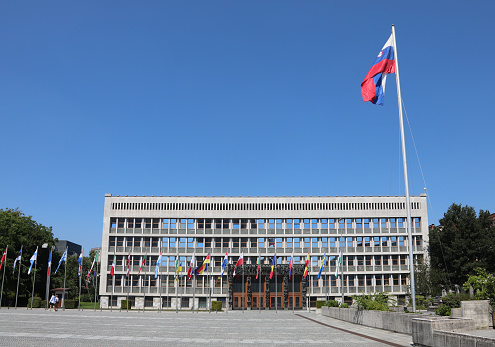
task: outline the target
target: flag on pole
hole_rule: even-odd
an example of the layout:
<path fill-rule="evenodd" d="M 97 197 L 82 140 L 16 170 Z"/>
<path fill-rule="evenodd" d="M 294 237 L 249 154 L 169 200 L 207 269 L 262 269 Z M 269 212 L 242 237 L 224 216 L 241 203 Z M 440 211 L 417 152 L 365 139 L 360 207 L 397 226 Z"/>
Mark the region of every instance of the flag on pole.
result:
<path fill-rule="evenodd" d="M 21 248 L 19 252 L 17 257 L 15 259 L 13 267 L 13 273 L 12 271 L 13 275 L 15 270 L 16 264 L 19 260 L 19 262 L 21 261 L 22 253 L 22 245 Z"/>
<path fill-rule="evenodd" d="M 2 267 L 4 262 L 6 259 L 8 247 L 8 245 L 5 249 L 1 259 L 0 266 L 0 271 Z"/>
<path fill-rule="evenodd" d="M 80 277 L 82 273 L 83 254 L 83 249 L 82 247 L 81 252 L 78 258 L 78 276 Z"/>
<path fill-rule="evenodd" d="M 194 272 L 195 257 L 195 253 L 194 251 L 188 268 L 187 276 L 189 280 L 192 276 Z"/>
<path fill-rule="evenodd" d="M 275 253 L 272 261 L 271 270 L 269 278 L 272 279 L 274 273 L 274 269 L 276 265 L 276 253 Z"/>
<path fill-rule="evenodd" d="M 56 274 L 62 262 L 67 260 L 67 247 L 63 254 L 54 273 L 55 274 Z"/>
<path fill-rule="evenodd" d="M 338 276 L 338 274 L 340 266 L 342 262 L 342 259 L 340 255 L 339 256 L 337 262 L 336 270 L 335 275 L 336 279 Z"/>
<path fill-rule="evenodd" d="M 52 250 L 54 249 L 51 249 L 50 252 L 48 262 L 47 277 L 49 277 L 51 273 L 51 268 L 52 260 L 51 262 L 52 256 Z"/>
<path fill-rule="evenodd" d="M 241 253 L 241 254 L 235 265 L 234 271 L 233 273 L 233 277 L 235 277 L 236 273 L 236 271 L 237 267 L 243 264 L 243 253 Z"/>
<path fill-rule="evenodd" d="M 309 253 L 308 253 L 305 263 L 305 267 L 304 271 L 303 278 L 306 278 L 308 274 L 309 264 Z"/>
<path fill-rule="evenodd" d="M 395 52 L 393 38 L 392 34 L 383 47 L 370 70 L 369 71 L 361 84 L 361 92 L 364 102 L 370 101 L 374 104 L 383 105 L 386 79 L 388 73 L 395 73 Z"/>
<path fill-rule="evenodd" d="M 129 275 L 130 267 L 130 251 L 129 251 L 126 264 L 126 277 L 130 276 Z"/>
<path fill-rule="evenodd" d="M 116 255 L 114 253 L 114 255 L 111 267 L 110 274 L 112 276 L 116 275 L 115 274 L 116 259 Z"/>
<path fill-rule="evenodd" d="M 96 254 L 94 258 L 90 269 L 87 275 L 86 282 L 86 287 L 89 282 L 89 278 L 93 269 L 95 262 L 99 261 L 98 260 L 98 251 L 96 251 Z"/>
<path fill-rule="evenodd" d="M 174 275 L 175 280 L 177 280 L 178 276 L 179 264 L 179 256 L 178 252 L 176 258 L 175 262 L 175 266 Z"/>
<path fill-rule="evenodd" d="M 203 274 L 204 271 L 207 271 L 208 267 L 208 264 L 210 264 L 210 255 L 209 253 L 203 262 L 202 265 L 195 270 L 195 274 Z"/>
<path fill-rule="evenodd" d="M 325 266 L 326 258 L 326 254 L 325 254 L 321 262 L 319 271 L 318 273 L 318 278 L 317 276 L 318 280 L 321 276 L 322 271 L 324 266 Z"/>
<path fill-rule="evenodd" d="M 293 252 L 292 254 L 289 262 L 289 279 L 291 279 L 291 275 L 293 264 L 294 256 Z"/>
<path fill-rule="evenodd" d="M 30 274 L 33 264 L 37 259 L 37 255 L 38 247 L 37 248 L 33 255 L 30 259 L 30 266 L 28 271 L 28 275 Z"/>
<path fill-rule="evenodd" d="M 221 274 L 218 278 L 218 279 L 222 278 L 225 270 L 225 268 L 228 262 L 228 258 L 227 251 L 226 253 L 223 260 L 221 265 L 222 269 Z"/>
<path fill-rule="evenodd" d="M 261 262 L 260 253 L 259 253 L 257 261 L 257 266 L 256 279 L 258 279 L 260 267 Z"/>
<path fill-rule="evenodd" d="M 155 273 L 154 274 L 156 279 L 158 276 L 159 266 L 160 266 L 162 259 L 162 254 L 160 251 L 160 254 L 157 260 L 155 269 Z"/>
<path fill-rule="evenodd" d="M 147 259 L 147 253 L 146 251 L 143 259 L 139 270 L 137 275 L 139 275 L 143 267 L 144 264 L 145 266 Z"/>

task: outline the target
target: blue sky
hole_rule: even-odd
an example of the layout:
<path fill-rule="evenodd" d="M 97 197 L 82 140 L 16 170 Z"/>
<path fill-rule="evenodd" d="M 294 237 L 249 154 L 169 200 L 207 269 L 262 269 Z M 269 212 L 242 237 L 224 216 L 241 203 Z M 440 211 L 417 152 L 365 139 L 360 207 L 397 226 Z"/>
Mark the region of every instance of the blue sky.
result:
<path fill-rule="evenodd" d="M 45 226 L 52 226 L 56 237 L 79 243 L 87 249 L 101 245 L 104 194 L 123 195 L 239 196 L 404 195 L 402 174 L 395 75 L 389 76 L 384 107 L 362 102 L 359 86 L 395 24 L 404 103 L 431 200 L 430 223 L 436 223 L 453 202 L 494 211 L 494 119 L 493 115 L 495 8 L 494 2 L 417 1 L 378 4 L 370 1 L 118 1 L 47 1 L 3 2 L 0 6 L 0 111 L 2 122 L 0 208 L 19 208 Z M 422 194 L 424 186 L 410 133 L 406 127 L 411 195 Z"/>

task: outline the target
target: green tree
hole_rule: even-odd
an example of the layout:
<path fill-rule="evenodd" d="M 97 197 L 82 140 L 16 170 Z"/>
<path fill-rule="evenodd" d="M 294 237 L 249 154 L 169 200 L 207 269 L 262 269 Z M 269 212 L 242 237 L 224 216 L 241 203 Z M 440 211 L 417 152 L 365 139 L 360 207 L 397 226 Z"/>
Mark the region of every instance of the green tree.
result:
<path fill-rule="evenodd" d="M 6 267 L 4 289 L 4 305 L 15 297 L 17 282 L 18 269 L 19 263 L 17 263 L 15 275 L 12 272 L 14 260 L 22 246 L 23 250 L 21 262 L 22 266 L 19 284 L 19 298 L 24 299 L 27 303 L 27 298 L 31 296 L 32 284 L 32 276 L 26 275 L 30 264 L 29 260 L 39 245 L 38 254 L 37 270 L 35 288 L 35 294 L 43 298 L 45 295 L 45 289 L 49 248 L 54 247 L 56 240 L 53 236 L 52 227 L 46 227 L 38 223 L 18 209 L 10 209 L 0 209 L 0 245 L 1 253 L 8 246 L 7 260 L 4 264 Z M 46 243 L 50 247 L 42 250 L 41 246 Z"/>
<path fill-rule="evenodd" d="M 488 273 L 486 269 L 480 268 L 475 268 L 476 275 L 471 275 L 468 279 L 463 285 L 465 290 L 468 291 L 472 287 L 475 292 L 475 298 L 478 300 L 490 300 L 491 305 L 495 308 L 495 278 L 494 274 Z"/>
<path fill-rule="evenodd" d="M 495 272 L 495 227 L 492 226 L 489 218 L 490 212 L 481 210 L 477 217 L 474 207 L 452 204 L 444 216 L 440 221 L 441 227 L 436 227 L 430 232 L 429 237 L 430 242 L 429 247 L 431 267 L 444 273 L 443 285 L 447 288 L 461 287 L 465 282 L 469 276 L 475 274 L 475 268 L 480 267 L 484 268 L 491 272 Z"/>

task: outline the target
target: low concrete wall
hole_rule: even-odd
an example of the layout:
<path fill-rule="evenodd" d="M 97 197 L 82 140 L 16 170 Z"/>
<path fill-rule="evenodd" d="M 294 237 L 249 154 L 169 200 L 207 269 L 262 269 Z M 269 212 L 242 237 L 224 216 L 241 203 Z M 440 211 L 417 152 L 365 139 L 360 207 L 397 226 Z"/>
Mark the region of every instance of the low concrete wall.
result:
<path fill-rule="evenodd" d="M 360 310 L 353 308 L 345 308 L 327 307 L 323 306 L 321 313 L 322 315 L 341 320 L 367 326 L 412 335 L 412 319 L 418 317 L 418 314 L 413 314 L 393 312 L 376 311 L 368 310 Z"/>
<path fill-rule="evenodd" d="M 476 300 L 472 301 L 461 301 L 461 313 L 462 317 L 467 318 L 472 318 L 475 323 L 476 329 L 488 329 L 492 324 L 491 316 L 490 311 L 490 304 L 489 300 Z"/>
<path fill-rule="evenodd" d="M 412 335 L 414 344 L 420 346 L 436 346 L 435 341 L 435 334 L 437 331 L 450 332 L 458 332 L 475 330 L 475 325 L 473 320 L 468 318 L 458 318 L 432 317 L 430 318 L 414 318 L 412 321 Z"/>
<path fill-rule="evenodd" d="M 435 331 L 433 338 L 433 347 L 466 347 L 470 346 L 475 347 L 491 347 L 495 346 L 495 339 L 484 337 L 476 336 L 460 333 L 441 331 Z"/>

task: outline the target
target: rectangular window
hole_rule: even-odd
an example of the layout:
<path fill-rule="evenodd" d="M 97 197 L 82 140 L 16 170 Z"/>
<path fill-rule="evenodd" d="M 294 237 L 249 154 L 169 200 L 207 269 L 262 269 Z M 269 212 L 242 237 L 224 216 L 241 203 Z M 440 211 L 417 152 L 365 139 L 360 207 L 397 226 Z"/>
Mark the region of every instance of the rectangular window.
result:
<path fill-rule="evenodd" d="M 257 248 L 257 238 L 250 238 L 251 248 Z"/>
<path fill-rule="evenodd" d="M 223 244 L 223 248 L 225 249 L 229 248 L 230 244 L 230 239 L 228 238 L 223 238 L 222 240 Z"/>
<path fill-rule="evenodd" d="M 205 219 L 205 229 L 212 229 L 212 219 Z"/>
<path fill-rule="evenodd" d="M 176 246 L 176 238 L 171 238 L 170 237 L 169 242 L 171 248 L 175 248 Z"/>
<path fill-rule="evenodd" d="M 303 221 L 304 225 L 304 229 L 310 229 L 310 219 L 304 219 Z"/>
<path fill-rule="evenodd" d="M 349 247 L 353 247 L 353 241 L 352 237 L 347 237 L 347 246 Z"/>
<path fill-rule="evenodd" d="M 291 219 L 287 219 L 286 222 L 286 228 L 288 229 L 292 229 L 293 227 L 293 220 Z"/>
<path fill-rule="evenodd" d="M 117 222 L 116 218 L 111 218 L 111 222 L 110 222 L 112 230 L 113 228 L 114 230 L 117 226 Z"/>
<path fill-rule="evenodd" d="M 364 281 L 364 275 L 360 275 L 356 276 L 358 277 L 358 285 L 359 287 L 363 287 L 365 282 Z"/>
<path fill-rule="evenodd" d="M 371 266 L 372 264 L 372 257 L 370 256 L 365 256 L 365 265 L 367 266 Z"/>
<path fill-rule="evenodd" d="M 286 240 L 287 248 L 292 248 L 293 246 L 293 239 L 291 238 L 287 238 Z"/>
<path fill-rule="evenodd" d="M 359 247 L 363 247 L 363 238 L 361 237 L 357 237 L 356 240 L 356 246 Z"/>
<path fill-rule="evenodd" d="M 363 266 L 364 264 L 364 257 L 362 256 L 357 256 L 357 265 L 359 266 Z"/>
<path fill-rule="evenodd" d="M 137 247 L 141 247 L 141 242 L 142 238 L 140 237 L 135 237 L 134 240 L 134 245 L 135 249 Z"/>
<path fill-rule="evenodd" d="M 276 219 L 276 229 L 280 229 L 278 230 L 282 229 L 282 219 Z"/>
<path fill-rule="evenodd" d="M 357 220 L 356 218 L 356 227 L 357 229 L 361 229 L 362 227 L 362 219 L 358 218 Z"/>
<path fill-rule="evenodd" d="M 180 219 L 180 229 L 186 229 L 187 223 L 187 219 Z"/>
<path fill-rule="evenodd" d="M 324 230 L 328 229 L 328 219 L 321 219 L 321 228 Z"/>
<path fill-rule="evenodd" d="M 243 248 L 247 248 L 247 244 L 248 238 L 241 238 L 241 247 Z"/>
<path fill-rule="evenodd" d="M 397 237 L 394 236 L 390 238 L 391 240 L 391 246 L 393 247 L 397 246 Z"/>
<path fill-rule="evenodd" d="M 222 220 L 220 219 L 216 219 L 215 222 L 215 229 L 222 229 Z"/>
<path fill-rule="evenodd" d="M 188 225 L 188 229 L 194 229 L 194 223 L 195 225 L 194 220 L 195 219 L 188 219 L 187 221 Z"/>
<path fill-rule="evenodd" d="M 130 229 L 134 228 L 134 219 L 130 218 L 132 219 L 127 219 L 127 226 L 128 230 L 130 227 Z"/>
<path fill-rule="evenodd" d="M 333 218 L 328 220 L 329 222 L 329 228 L 331 229 L 335 229 L 335 219 L 334 220 Z"/>
<path fill-rule="evenodd" d="M 222 246 L 222 239 L 220 238 L 215 238 L 215 247 L 217 248 L 221 248 Z"/>
<path fill-rule="evenodd" d="M 380 266 L 381 264 L 381 258 L 382 257 L 378 256 L 373 257 L 375 258 L 375 266 Z"/>
<path fill-rule="evenodd" d="M 145 227 L 146 229 L 150 229 L 151 227 L 151 220 L 150 218 L 146 218 L 145 221 Z"/>
<path fill-rule="evenodd" d="M 392 265 L 398 265 L 399 263 L 399 258 L 398 260 L 399 256 L 397 255 L 392 255 Z"/>
<path fill-rule="evenodd" d="M 170 229 L 177 229 L 177 219 L 170 219 Z"/>
<path fill-rule="evenodd" d="M 382 228 L 386 228 L 387 226 L 387 222 L 386 218 L 381 218 L 380 221 L 381 222 L 381 226 Z"/>
<path fill-rule="evenodd" d="M 300 229 L 300 220 L 298 219 L 294 219 L 294 229 Z"/>
<path fill-rule="evenodd" d="M 265 238 L 258 238 L 258 243 L 260 248 L 264 248 L 265 246 Z"/>
<path fill-rule="evenodd" d="M 398 226 L 399 228 L 403 228 L 404 226 L 404 219 L 402 218 L 398 218 Z"/>
<path fill-rule="evenodd" d="M 140 229 L 142 226 L 142 220 L 140 217 L 139 219 L 135 219 L 135 227 L 136 229 Z"/>
<path fill-rule="evenodd" d="M 347 230 L 348 229 L 352 229 L 353 220 L 351 219 L 346 219 Z"/>
<path fill-rule="evenodd" d="M 381 286 L 382 284 L 382 279 L 381 275 L 375 275 L 375 282 L 376 286 Z"/>
<path fill-rule="evenodd" d="M 184 248 L 186 247 L 186 243 L 187 239 L 185 238 L 180 238 L 179 241 L 179 246 L 180 248 Z"/>
<path fill-rule="evenodd" d="M 389 276 L 390 275 L 384 275 L 383 278 L 383 283 L 385 286 L 389 286 L 390 285 Z"/>
<path fill-rule="evenodd" d="M 230 220 L 228 219 L 222 219 L 222 228 L 225 229 L 229 229 L 230 227 Z"/>
<path fill-rule="evenodd" d="M 199 248 L 203 248 L 204 246 L 204 238 L 197 238 L 197 247 Z"/>
<path fill-rule="evenodd" d="M 420 226 L 420 218 L 414 218 L 414 224 L 416 228 L 419 228 Z"/>
<path fill-rule="evenodd" d="M 377 237 L 373 237 L 374 245 L 374 247 L 379 247 L 380 245 L 380 237 L 376 236 Z"/>
<path fill-rule="evenodd" d="M 324 237 L 320 240 L 322 240 L 322 248 L 328 248 L 328 238 L 326 237 Z"/>
<path fill-rule="evenodd" d="M 366 218 L 364 220 L 364 228 L 370 228 L 370 219 Z"/>
<path fill-rule="evenodd" d="M 395 218 L 391 218 L 390 221 L 390 226 L 391 228 L 395 228 L 396 226 L 396 220 Z"/>
<path fill-rule="evenodd" d="M 405 238 L 404 236 L 400 236 L 399 239 L 399 246 L 405 246 Z"/>
<path fill-rule="evenodd" d="M 354 266 L 354 259 L 353 257 L 349 257 L 347 260 L 347 265 L 350 266 Z"/>
<path fill-rule="evenodd" d="M 273 219 L 269 219 L 268 222 L 269 226 L 267 227 L 270 229 L 274 229 L 275 227 L 275 220 Z"/>
<path fill-rule="evenodd" d="M 330 237 L 329 239 L 330 247 L 336 247 L 336 238 L 334 237 Z"/>
<path fill-rule="evenodd" d="M 127 237 L 126 242 L 126 247 L 132 247 L 133 242 L 133 238 L 131 237 Z"/>
<path fill-rule="evenodd" d="M 388 246 L 388 237 L 381 237 L 381 245 L 384 247 Z"/>
<path fill-rule="evenodd" d="M 318 220 L 316 219 L 312 219 L 311 222 L 311 228 L 313 229 L 317 229 L 318 227 Z"/>
<path fill-rule="evenodd" d="M 159 219 L 155 219 L 157 218 L 153 219 L 152 220 L 152 225 L 153 229 L 158 229 L 159 221 Z"/>
<path fill-rule="evenodd" d="M 233 225 L 233 229 L 239 229 L 239 219 L 233 219 L 232 221 Z"/>
<path fill-rule="evenodd" d="M 304 238 L 304 246 L 305 248 L 309 248 L 310 246 L 310 238 Z"/>
<path fill-rule="evenodd" d="M 194 248 L 194 238 L 187 238 L 187 247 L 190 248 Z"/>
<path fill-rule="evenodd" d="M 212 238 L 205 238 L 205 248 L 211 248 L 212 246 Z"/>
<path fill-rule="evenodd" d="M 265 220 L 263 219 L 259 219 L 257 220 L 258 228 L 259 229 L 265 229 Z"/>
<path fill-rule="evenodd" d="M 162 219 L 162 229 L 168 229 L 170 224 L 170 219 Z"/>
<path fill-rule="evenodd" d="M 400 265 L 406 265 L 406 261 L 407 257 L 408 256 L 402 255 L 400 257 Z"/>
<path fill-rule="evenodd" d="M 312 238 L 311 241 L 312 248 L 317 248 L 318 246 L 318 239 L 316 238 Z"/>
<path fill-rule="evenodd" d="M 116 238 L 112 236 L 109 239 L 109 247 L 115 247 L 116 242 Z"/>
<path fill-rule="evenodd" d="M 144 238 L 144 246 L 145 248 L 149 248 L 150 246 L 150 238 Z"/>
<path fill-rule="evenodd" d="M 239 243 L 239 238 L 233 238 L 233 248 L 239 248 L 240 242 Z"/>
<path fill-rule="evenodd" d="M 250 229 L 257 229 L 257 224 L 256 219 L 250 219 Z"/>
<path fill-rule="evenodd" d="M 415 238 L 415 242 L 416 246 L 422 246 L 422 236 L 416 236 Z"/>
<path fill-rule="evenodd" d="M 371 221 L 373 221 L 373 228 L 375 229 L 379 229 L 379 219 L 377 218 L 375 218 Z"/>
<path fill-rule="evenodd" d="M 151 247 L 158 247 L 158 245 L 159 239 L 157 238 L 152 238 L 151 241 Z"/>
<path fill-rule="evenodd" d="M 388 266 L 389 264 L 389 260 L 388 256 L 385 256 L 381 259 L 383 260 L 383 264 L 384 266 Z"/>
<path fill-rule="evenodd" d="M 393 285 L 398 286 L 399 284 L 399 275 L 394 275 L 396 274 L 392 275 L 393 279 Z"/>
<path fill-rule="evenodd" d="M 204 224 L 205 226 L 204 219 L 198 219 L 197 222 L 197 228 L 201 230 L 202 229 L 204 229 Z"/>
<path fill-rule="evenodd" d="M 241 229 L 247 229 L 247 224 L 248 220 L 246 219 L 241 219 Z"/>
<path fill-rule="evenodd" d="M 370 242 L 371 243 L 370 237 L 365 237 L 364 240 L 364 245 L 365 247 L 369 247 L 371 246 Z"/>

